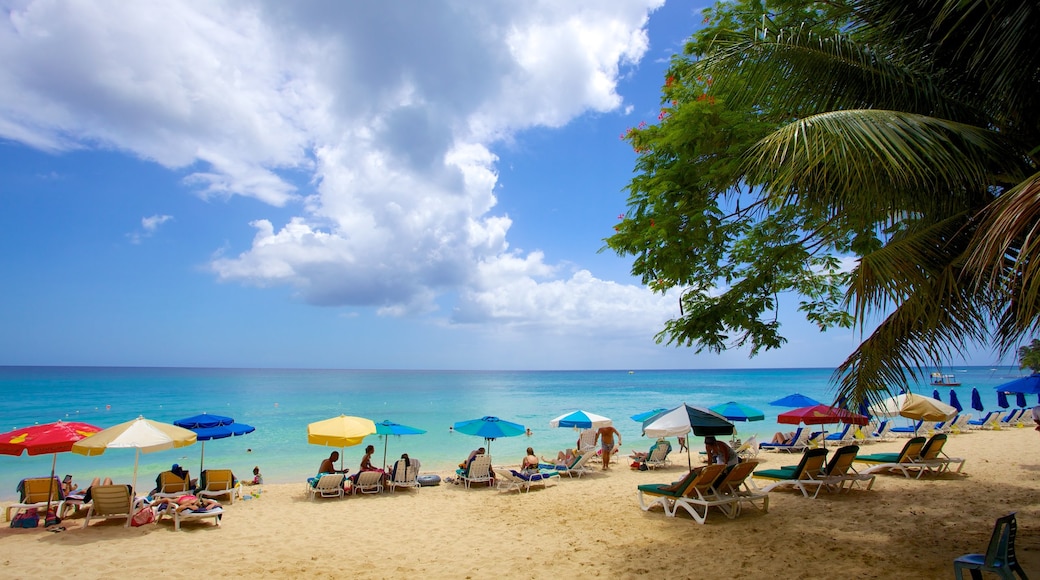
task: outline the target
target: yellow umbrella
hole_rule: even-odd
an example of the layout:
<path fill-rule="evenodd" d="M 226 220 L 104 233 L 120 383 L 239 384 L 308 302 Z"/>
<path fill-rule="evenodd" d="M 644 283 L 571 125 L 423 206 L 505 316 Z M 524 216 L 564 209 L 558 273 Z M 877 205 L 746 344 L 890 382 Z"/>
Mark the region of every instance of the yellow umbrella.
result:
<path fill-rule="evenodd" d="M 341 416 L 312 423 L 308 425 L 308 443 L 319 445 L 343 448 L 360 444 L 365 437 L 376 433 L 375 424 L 372 420 L 360 417 L 341 415 Z M 341 470 L 343 462 L 343 457 L 341 452 Z"/>
<path fill-rule="evenodd" d="M 170 424 L 149 420 L 139 416 L 137 419 L 105 429 L 75 443 L 72 447 L 72 452 L 87 456 L 102 455 L 107 449 L 122 448 L 132 448 L 136 450 L 133 477 L 133 488 L 136 493 L 136 482 L 139 457 L 140 453 L 149 453 L 188 446 L 196 442 L 197 435 L 189 430 Z"/>

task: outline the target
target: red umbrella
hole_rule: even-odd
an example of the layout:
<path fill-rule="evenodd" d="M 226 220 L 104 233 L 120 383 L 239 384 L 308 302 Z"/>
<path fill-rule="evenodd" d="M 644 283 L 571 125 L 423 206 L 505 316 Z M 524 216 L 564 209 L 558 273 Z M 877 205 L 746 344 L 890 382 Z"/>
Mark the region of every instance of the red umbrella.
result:
<path fill-rule="evenodd" d="M 794 424 L 821 425 L 841 422 L 858 425 L 866 425 L 869 421 L 867 417 L 843 409 L 820 404 L 796 409 L 778 415 L 777 423 Z"/>
<path fill-rule="evenodd" d="M 101 428 L 89 424 L 78 422 L 59 422 L 21 428 L 0 435 L 0 454 L 19 456 L 26 452 L 31 456 L 47 454 L 53 454 L 52 464 L 51 479 L 54 479 L 57 453 L 70 451 L 74 443 L 101 431 Z M 50 510 L 50 494 L 48 494 L 48 513 Z"/>

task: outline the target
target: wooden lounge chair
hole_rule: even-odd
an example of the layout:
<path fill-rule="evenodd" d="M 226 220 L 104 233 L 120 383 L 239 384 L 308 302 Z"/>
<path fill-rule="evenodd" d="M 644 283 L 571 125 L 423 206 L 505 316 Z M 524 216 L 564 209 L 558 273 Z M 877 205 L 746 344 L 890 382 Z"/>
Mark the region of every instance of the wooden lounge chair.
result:
<path fill-rule="evenodd" d="M 228 501 L 233 504 L 236 495 L 241 499 L 241 487 L 234 481 L 234 477 L 231 470 L 227 469 L 210 469 L 203 471 L 200 475 L 199 488 L 196 492 L 197 496 L 215 498 L 228 496 Z"/>
<path fill-rule="evenodd" d="M 323 474 L 313 486 L 308 485 L 308 489 L 311 498 L 318 497 L 328 498 L 335 497 L 344 497 L 345 493 L 343 482 L 344 482 L 345 475 L 341 473 L 333 473 L 331 474 Z"/>
<path fill-rule="evenodd" d="M 129 527 L 132 516 L 139 508 L 144 506 L 144 498 L 131 500 L 131 489 L 129 485 L 95 485 L 90 487 L 90 503 L 82 527 L 86 529 L 92 518 L 121 518 L 125 519 L 124 527 Z"/>
<path fill-rule="evenodd" d="M 905 477 L 910 478 L 910 470 L 920 469 L 920 465 L 915 464 L 914 460 L 918 459 L 926 441 L 925 437 L 915 437 L 908 440 L 903 449 L 898 453 L 880 453 L 868 455 L 858 455 L 854 458 L 854 462 L 872 465 L 861 473 L 869 474 L 880 472 L 900 471 Z"/>
<path fill-rule="evenodd" d="M 764 513 L 768 513 L 769 497 L 768 492 L 756 490 L 749 485 L 750 478 L 760 462 L 754 461 L 743 461 L 724 472 L 716 482 L 714 486 L 718 493 L 734 499 L 735 516 L 740 514 L 743 504 L 748 504 Z"/>
<path fill-rule="evenodd" d="M 677 482 L 669 484 L 646 484 L 637 486 L 640 508 L 647 512 L 655 506 L 659 505 L 663 508 L 666 515 L 674 514 L 674 504 L 676 500 L 686 494 L 691 486 L 705 486 L 710 487 L 726 469 L 725 465 L 714 464 L 688 472 L 684 478 Z"/>
<path fill-rule="evenodd" d="M 819 479 L 826 460 L 827 450 L 820 448 L 806 450 L 803 454 L 799 464 L 790 468 L 757 471 L 752 474 L 753 479 L 767 479 L 773 482 L 759 489 L 753 482 L 757 491 L 768 492 L 778 487 L 785 486 L 792 486 L 800 490 L 805 497 L 809 497 L 807 485 L 820 485 Z"/>

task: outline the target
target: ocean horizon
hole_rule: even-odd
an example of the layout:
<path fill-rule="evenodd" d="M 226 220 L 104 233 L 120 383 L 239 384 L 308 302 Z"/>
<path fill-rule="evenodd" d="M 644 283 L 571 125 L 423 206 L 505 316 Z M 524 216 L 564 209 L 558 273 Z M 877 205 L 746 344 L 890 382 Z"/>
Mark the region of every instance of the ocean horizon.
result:
<path fill-rule="evenodd" d="M 529 445 L 546 457 L 575 444 L 576 430 L 549 427 L 550 419 L 580 409 L 610 417 L 622 435 L 624 453 L 647 449 L 652 441 L 641 435 L 641 425 L 629 417 L 645 411 L 687 403 L 708 407 L 733 400 L 760 409 L 767 415 L 764 421 L 736 424 L 739 438 L 754 434 L 768 440 L 779 427 L 775 416 L 786 409 L 768 403 L 796 391 L 826 403 L 832 401 L 831 368 L 771 369 L 528 371 L 268 369 L 160 367 L 70 367 L 4 366 L 0 368 L 0 432 L 59 420 L 87 422 L 103 429 L 141 416 L 166 423 L 202 413 L 228 416 L 257 428 L 252 434 L 205 442 L 205 467 L 231 468 L 240 479 L 250 478 L 253 467 L 259 465 L 267 483 L 302 482 L 313 473 L 333 449 L 307 444 L 307 424 L 343 414 L 396 422 L 428 431 L 423 436 L 367 436 L 362 445 L 344 449 L 345 466 L 355 472 L 367 443 L 376 446 L 375 463 L 382 464 L 385 445 L 388 464 L 404 452 L 421 461 L 423 472 L 448 472 L 484 440 L 450 431 L 452 423 L 490 415 L 525 425 L 533 434 L 494 440 L 490 450 L 495 464 L 518 463 Z M 117 449 L 92 458 L 65 452 L 57 456 L 56 475 L 71 474 L 81 487 L 95 477 L 111 477 L 115 482 L 131 482 L 135 452 Z M 1013 367 L 948 367 L 944 373 L 955 373 L 962 386 L 937 388 L 945 402 L 953 389 L 967 408 L 972 388 L 978 388 L 987 410 L 997 408 L 995 386 L 1027 374 Z M 177 462 L 198 476 L 203 447 L 201 442 L 190 447 L 140 455 L 137 478 L 139 491 L 149 491 L 157 474 Z M 53 456 L 0 456 L 0 499 L 16 499 L 15 487 L 22 478 L 48 475 Z M 917 385 L 915 392 L 930 395 L 935 388 L 925 382 Z"/>

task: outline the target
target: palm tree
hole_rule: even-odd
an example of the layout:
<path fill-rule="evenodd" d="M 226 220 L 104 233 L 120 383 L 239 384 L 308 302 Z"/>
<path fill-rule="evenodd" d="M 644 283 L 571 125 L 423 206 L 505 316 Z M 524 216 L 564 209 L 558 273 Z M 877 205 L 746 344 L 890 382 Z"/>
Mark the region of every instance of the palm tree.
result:
<path fill-rule="evenodd" d="M 850 236 L 868 239 L 852 274 L 846 302 L 863 333 L 877 325 L 835 373 L 839 394 L 852 402 L 881 399 L 892 384 L 901 386 L 971 345 L 992 340 L 1003 354 L 1040 323 L 1040 84 L 1040 52 L 1033 46 L 1040 30 L 1040 9 L 1031 2 L 991 2 L 956 0 L 850 0 L 849 26 L 842 35 L 826 37 L 791 29 L 761 30 L 754 38 L 718 40 L 712 52 L 695 64 L 699 73 L 713 79 L 713 89 L 727 95 L 736 107 L 768 102 L 767 115 L 784 125 L 763 139 L 745 157 L 743 181 L 761 185 L 763 200 L 771 208 L 797 207 L 831 226 L 811 233 L 813 243 L 839 248 Z"/>

